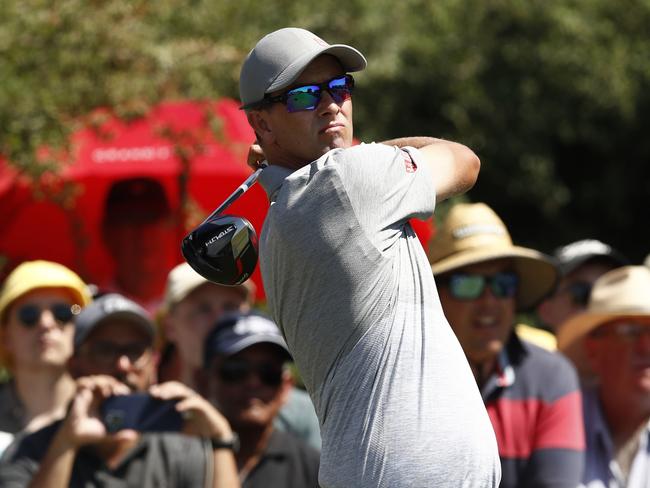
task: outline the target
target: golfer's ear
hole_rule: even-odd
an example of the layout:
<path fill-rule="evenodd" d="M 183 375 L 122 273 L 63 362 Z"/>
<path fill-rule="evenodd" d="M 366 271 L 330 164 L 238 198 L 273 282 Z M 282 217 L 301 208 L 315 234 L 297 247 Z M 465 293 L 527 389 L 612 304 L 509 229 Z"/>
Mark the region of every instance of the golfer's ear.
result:
<path fill-rule="evenodd" d="M 269 122 L 267 112 L 263 110 L 253 110 L 247 113 L 248 121 L 255 133 L 260 144 L 263 146 L 274 141 L 274 135 Z"/>

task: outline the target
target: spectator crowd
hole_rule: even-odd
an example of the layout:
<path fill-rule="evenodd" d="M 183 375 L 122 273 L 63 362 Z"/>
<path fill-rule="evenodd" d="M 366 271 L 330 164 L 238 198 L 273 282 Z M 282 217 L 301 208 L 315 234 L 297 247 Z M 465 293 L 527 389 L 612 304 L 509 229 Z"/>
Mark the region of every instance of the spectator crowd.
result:
<path fill-rule="evenodd" d="M 277 326 L 257 308 L 253 283 L 228 288 L 205 280 L 184 262 L 170 271 L 161 306 L 155 315 L 119 293 L 96 293 L 71 270 L 55 262 L 30 261 L 16 267 L 3 284 L 0 295 L 0 354 L 9 379 L 0 386 L 0 423 L 3 454 L 0 470 L 0 486 L 103 486 L 111 480 L 153 486 L 160 480 L 176 479 L 179 486 L 318 486 L 320 435 L 315 411 L 291 364 L 291 355 Z M 444 312 L 467 357 L 496 434 L 502 466 L 502 487 L 553 486 L 648 486 L 650 469 L 650 268 L 632 264 L 619 252 L 598 240 L 584 240 L 560 247 L 551 255 L 513 244 L 505 224 L 487 205 L 478 203 L 454 205 L 431 245 L 431 263 Z M 173 405 L 182 421 L 171 431 L 154 426 L 112 432 L 102 416 L 101 404 L 109 397 L 139 393 Z M 535 325 L 518 323 L 519 311 L 539 318 Z"/>
<path fill-rule="evenodd" d="M 478 478 L 449 466 L 430 471 L 493 486 L 531 488 L 650 488 L 650 263 L 634 264 L 606 243 L 591 238 L 560 246 L 550 254 L 514 244 L 506 223 L 484 202 L 453 206 L 424 254 L 406 220 L 432 211 L 436 201 L 472 187 L 478 172 L 478 159 L 464 146 L 431 138 L 403 138 L 348 150 L 353 134 L 345 133 L 346 122 L 330 123 L 315 136 L 287 115 L 351 113 L 352 77 L 347 72 L 365 69 L 365 58 L 349 45 L 330 45 L 305 30 L 290 28 L 270 33 L 249 55 L 242 71 L 242 99 L 261 146 L 257 153 L 277 161 L 262 183 L 273 201 L 270 230 L 262 237 L 262 271 L 278 324 L 265 313 L 252 281 L 228 287 L 205 280 L 185 262 L 168 271 L 164 296 L 156 296 L 146 284 L 146 266 L 133 265 L 146 252 L 132 233 L 158 219 L 164 206 L 124 204 L 133 189 L 126 180 L 111 194 L 105 229 L 107 246 L 123 259 L 114 287 L 99 290 L 59 263 L 41 260 L 22 262 L 10 272 L 0 287 L 0 360 L 7 379 L 0 386 L 0 487 L 131 487 L 296 488 L 326 485 L 344 486 L 348 475 L 371 486 L 407 486 L 428 476 L 403 467 L 459 459 L 459 467 L 480 464 Z M 315 152 L 327 158 L 331 148 L 307 147 L 324 134 L 337 141 L 331 158 L 294 177 Z M 277 68 L 273 63 L 290 64 L 294 78 L 260 75 Z M 421 446 L 410 438 L 431 432 L 446 434 L 445 443 L 434 437 Z M 349 223 L 347 236 L 326 226 L 333 217 Z M 400 425 L 383 425 L 403 412 L 416 416 Z M 297 129 L 305 129 L 304 146 L 283 150 L 295 143 Z M 434 188 L 428 163 L 442 163 Z M 421 412 L 434 412 L 441 424 L 431 426 Z M 158 193 L 138 179 L 136 186 L 150 196 Z M 313 191 L 303 191 L 314 180 L 323 184 Z M 381 464 L 386 460 L 400 460 L 399 466 Z M 287 87 L 285 95 L 267 96 Z M 311 228 L 315 217 L 325 224 Z M 399 457 L 404 450 L 417 459 Z M 267 105 L 281 104 L 274 113 Z"/>

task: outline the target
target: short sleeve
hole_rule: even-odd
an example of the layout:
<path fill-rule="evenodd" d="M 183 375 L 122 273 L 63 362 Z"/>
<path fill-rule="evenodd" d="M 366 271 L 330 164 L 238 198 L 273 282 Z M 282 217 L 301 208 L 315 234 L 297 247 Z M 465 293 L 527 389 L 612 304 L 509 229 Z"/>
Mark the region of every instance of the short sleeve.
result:
<path fill-rule="evenodd" d="M 430 217 L 434 211 L 436 199 L 433 177 L 428 166 L 422 162 L 421 154 L 417 149 L 409 147 L 401 148 L 374 143 L 355 146 L 336 154 L 339 172 L 345 189 L 359 221 L 365 226 L 370 226 L 372 230 L 377 231 L 401 224 L 412 218 L 424 220 Z"/>

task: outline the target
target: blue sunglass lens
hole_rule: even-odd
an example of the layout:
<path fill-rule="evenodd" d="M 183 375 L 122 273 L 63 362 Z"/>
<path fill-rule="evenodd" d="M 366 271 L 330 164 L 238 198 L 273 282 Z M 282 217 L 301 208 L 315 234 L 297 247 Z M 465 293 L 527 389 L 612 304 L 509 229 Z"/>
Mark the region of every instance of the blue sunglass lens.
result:
<path fill-rule="evenodd" d="M 321 89 L 316 85 L 310 85 L 296 88 L 286 93 L 286 104 L 288 112 L 293 112 L 305 110 L 313 110 L 319 103 L 321 95 Z"/>
<path fill-rule="evenodd" d="M 516 294 L 518 283 L 518 278 L 516 274 L 512 273 L 499 273 L 490 276 L 467 274 L 456 274 L 451 276 L 449 280 L 449 288 L 453 297 L 460 300 L 472 300 L 476 299 L 482 295 L 486 286 L 489 286 L 493 295 L 498 298 L 507 298 L 512 297 Z"/>
<path fill-rule="evenodd" d="M 322 92 L 325 87 L 336 103 L 341 103 L 350 97 L 353 86 L 353 80 L 351 76 L 345 76 L 340 78 L 336 78 L 326 83 L 319 85 L 308 85 L 295 88 L 286 92 L 286 104 L 288 112 L 294 112 L 306 110 L 314 110 L 318 105 L 322 96 Z"/>

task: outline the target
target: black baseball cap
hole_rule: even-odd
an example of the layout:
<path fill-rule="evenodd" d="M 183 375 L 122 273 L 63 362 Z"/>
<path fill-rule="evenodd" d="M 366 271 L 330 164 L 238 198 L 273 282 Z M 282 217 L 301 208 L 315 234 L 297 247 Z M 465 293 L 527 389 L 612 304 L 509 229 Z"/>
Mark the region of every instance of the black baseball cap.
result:
<path fill-rule="evenodd" d="M 597 259 L 600 261 L 611 263 L 613 268 L 628 265 L 629 261 L 624 255 L 609 245 L 594 239 L 583 239 L 557 248 L 554 252 L 554 256 L 558 262 L 558 266 L 562 275 L 566 276 L 586 262 Z"/>

